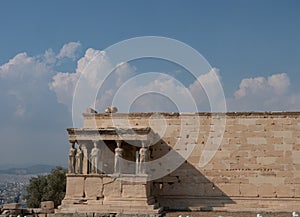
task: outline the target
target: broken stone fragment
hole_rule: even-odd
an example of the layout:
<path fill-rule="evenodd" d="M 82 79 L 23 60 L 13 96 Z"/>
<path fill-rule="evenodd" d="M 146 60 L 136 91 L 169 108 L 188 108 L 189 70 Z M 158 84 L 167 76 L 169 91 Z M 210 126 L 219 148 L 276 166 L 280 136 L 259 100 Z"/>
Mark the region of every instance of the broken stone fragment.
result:
<path fill-rule="evenodd" d="M 116 108 L 118 107 L 111 106 L 107 107 L 107 109 L 105 111 L 105 113 L 115 113 L 119 110 Z"/>

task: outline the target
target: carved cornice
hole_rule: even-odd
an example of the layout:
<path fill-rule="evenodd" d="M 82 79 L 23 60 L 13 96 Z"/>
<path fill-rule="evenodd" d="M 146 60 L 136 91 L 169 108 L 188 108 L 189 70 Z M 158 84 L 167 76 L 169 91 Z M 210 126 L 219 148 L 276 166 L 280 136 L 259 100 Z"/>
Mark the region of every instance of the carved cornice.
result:
<path fill-rule="evenodd" d="M 150 139 L 150 138 L 154 136 L 154 134 L 151 128 L 149 127 L 145 127 L 147 128 L 100 128 L 96 129 L 80 128 L 69 128 L 67 129 L 69 136 L 69 140 L 71 141 L 88 140 L 145 140 L 145 141 Z"/>

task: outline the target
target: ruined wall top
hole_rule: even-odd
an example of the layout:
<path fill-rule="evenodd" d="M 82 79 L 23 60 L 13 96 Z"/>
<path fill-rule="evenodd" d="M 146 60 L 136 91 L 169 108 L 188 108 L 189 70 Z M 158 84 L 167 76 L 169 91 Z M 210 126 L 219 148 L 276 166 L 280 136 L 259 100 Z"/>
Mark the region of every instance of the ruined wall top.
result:
<path fill-rule="evenodd" d="M 111 118 L 112 116 L 117 117 L 124 117 L 126 116 L 134 118 L 135 117 L 149 117 L 156 114 L 162 115 L 165 117 L 189 116 L 195 116 L 193 115 L 204 116 L 222 115 L 231 116 L 240 116 L 238 117 L 244 116 L 248 116 L 246 117 L 252 116 L 256 116 L 254 117 L 261 116 L 298 116 L 300 115 L 300 111 L 268 111 L 264 112 L 231 112 L 221 113 L 203 112 L 191 113 L 185 112 L 187 113 L 171 112 L 144 112 L 124 113 L 82 113 L 85 118 L 97 117 L 96 118 L 102 117 L 100 118 Z"/>
<path fill-rule="evenodd" d="M 118 127 L 130 126 L 133 127 L 147 127 L 152 124 L 148 121 L 151 119 L 154 120 L 158 120 L 162 119 L 169 120 L 184 119 L 194 117 L 198 117 L 203 120 L 204 119 L 209 119 L 212 117 L 222 117 L 226 119 L 240 119 L 248 118 L 252 119 L 271 118 L 286 118 L 291 117 L 295 118 L 300 117 L 300 111 L 296 111 L 294 112 L 238 112 L 216 113 L 205 112 L 193 113 L 164 112 L 152 112 L 130 113 L 83 113 L 84 121 L 83 128 L 95 128 Z"/>

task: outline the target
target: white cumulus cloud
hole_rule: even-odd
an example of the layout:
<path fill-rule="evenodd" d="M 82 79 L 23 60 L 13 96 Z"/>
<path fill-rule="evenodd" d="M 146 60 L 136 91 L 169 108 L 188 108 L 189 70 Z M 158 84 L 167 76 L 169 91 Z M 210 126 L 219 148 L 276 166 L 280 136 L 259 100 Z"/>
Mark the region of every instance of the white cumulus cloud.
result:
<path fill-rule="evenodd" d="M 136 68 L 128 63 L 120 63 L 116 65 L 111 64 L 110 59 L 104 51 L 97 50 L 90 48 L 86 50 L 84 57 L 78 59 L 76 73 L 58 73 L 53 76 L 53 81 L 49 83 L 50 89 L 55 92 L 59 102 L 65 104 L 71 110 L 74 94 L 89 96 L 81 102 L 87 105 L 79 105 L 85 107 L 92 106 L 96 102 L 95 109 L 103 112 L 106 107 L 112 104 L 119 107 L 119 111 L 127 112 L 132 111 L 173 111 L 188 112 L 200 110 L 210 111 L 211 102 L 215 107 L 224 104 L 224 96 L 217 91 L 220 84 L 221 77 L 218 69 L 214 68 L 205 74 L 200 75 L 194 83 L 186 87 L 179 81 L 174 78 L 163 73 L 148 73 L 140 74 L 136 72 Z M 82 85 L 83 82 L 85 84 L 79 89 L 84 93 L 78 93 L 80 91 L 75 89 L 78 84 Z M 96 99 L 90 96 L 94 94 L 97 96 L 96 101 L 91 101 Z M 218 111 L 222 109 L 217 108 Z M 209 95 L 210 99 L 206 96 Z"/>
<path fill-rule="evenodd" d="M 1 103 L 0 124 L 0 134 L 3 144 L 2 150 L 0 153 L 0 163 L 14 163 L 33 162 L 35 161 L 47 163 L 53 163 L 53 156 L 57 156 L 57 162 L 62 163 L 64 159 L 64 154 L 57 150 L 66 149 L 60 145 L 65 143 L 65 135 L 61 133 L 70 123 L 70 117 L 67 109 L 58 103 L 54 93 L 49 89 L 48 84 L 54 75 L 58 73 L 55 69 L 56 55 L 50 48 L 44 55 L 31 56 L 24 52 L 18 54 L 7 62 L 0 66 L 0 99 Z M 36 153 L 34 157 L 32 153 Z"/>
<path fill-rule="evenodd" d="M 81 44 L 80 42 L 70 42 L 66 44 L 61 48 L 61 49 L 58 55 L 57 54 L 57 58 L 69 58 L 73 60 L 75 60 L 77 58 Z"/>
<path fill-rule="evenodd" d="M 215 68 L 212 68 L 209 72 L 200 75 L 194 83 L 193 83 L 189 86 L 189 90 L 193 96 L 196 102 L 200 111 L 212 111 L 210 110 L 219 111 L 225 111 L 226 109 L 226 103 L 224 102 L 225 98 L 222 87 L 221 88 L 222 78 L 219 72 L 219 69 Z"/>
<path fill-rule="evenodd" d="M 65 104 L 71 109 L 73 97 L 75 93 L 75 89 L 76 85 L 81 78 L 80 82 L 85 82 L 88 87 L 85 91 L 88 91 L 85 93 L 86 95 L 97 94 L 100 90 L 101 96 L 99 100 L 100 104 L 99 105 L 101 110 L 105 109 L 109 105 L 114 93 L 122 83 L 126 81 L 131 75 L 134 70 L 129 64 L 125 63 L 114 66 L 110 63 L 109 59 L 104 51 L 97 50 L 90 48 L 86 50 L 86 51 L 84 56 L 78 60 L 77 65 L 76 71 L 73 73 L 58 73 L 53 77 L 53 81 L 49 83 L 50 89 L 55 92 L 56 95 L 59 102 Z M 91 105 L 85 105 L 87 107 Z M 115 71 L 113 69 L 116 67 Z"/>
<path fill-rule="evenodd" d="M 286 73 L 280 73 L 278 74 L 274 74 L 268 77 L 261 77 L 247 78 L 243 79 L 240 83 L 239 88 L 234 94 L 234 98 L 228 98 L 227 102 L 229 106 L 229 110 L 240 111 L 286 111 L 295 110 L 299 109 L 300 105 L 300 99 L 297 93 L 290 93 L 291 85 L 289 77 Z"/>
<path fill-rule="evenodd" d="M 15 106 L 14 110 L 14 114 L 17 114 L 17 116 L 24 116 L 27 112 L 29 115 L 33 115 L 33 111 L 29 109 L 33 104 L 37 103 L 37 99 L 42 98 L 45 92 L 49 92 L 45 85 L 51 78 L 53 72 L 45 62 L 41 62 L 39 58 L 35 57 L 31 57 L 24 53 L 19 53 L 7 63 L 3 64 L 0 68 L 0 87 L 1 91 L 0 98 L 9 97 L 11 101 L 15 101 L 11 105 Z"/>
<path fill-rule="evenodd" d="M 270 94 L 279 95 L 281 95 L 285 93 L 288 89 L 290 85 L 290 82 L 288 77 L 286 73 L 283 73 L 279 74 L 275 74 L 267 78 L 262 77 L 248 78 L 242 80 L 239 86 L 239 88 L 234 94 L 234 96 L 238 99 L 246 96 L 253 95 L 262 96 L 266 96 Z"/>
<path fill-rule="evenodd" d="M 289 78 L 286 73 L 283 73 L 279 74 L 275 74 L 269 77 L 267 82 L 269 86 L 273 88 L 274 92 L 278 95 L 282 95 L 282 94 L 286 93 L 286 92 L 290 86 L 290 82 Z"/>

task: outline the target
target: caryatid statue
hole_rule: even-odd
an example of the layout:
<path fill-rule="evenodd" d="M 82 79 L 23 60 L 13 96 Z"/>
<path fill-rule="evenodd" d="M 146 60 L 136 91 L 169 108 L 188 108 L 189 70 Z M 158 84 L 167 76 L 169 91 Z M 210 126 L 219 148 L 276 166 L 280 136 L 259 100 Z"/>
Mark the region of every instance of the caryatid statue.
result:
<path fill-rule="evenodd" d="M 78 174 L 82 174 L 82 170 L 83 158 L 83 152 L 81 148 L 81 145 L 79 145 L 79 146 L 76 153 L 76 173 Z"/>
<path fill-rule="evenodd" d="M 149 153 L 148 148 L 145 147 L 145 143 L 146 142 L 142 141 L 142 146 L 139 151 L 139 173 L 144 174 L 146 170 L 146 168 L 145 164 L 149 159 Z"/>
<path fill-rule="evenodd" d="M 71 148 L 69 150 L 68 160 L 69 168 L 68 172 L 71 173 L 75 173 L 75 171 L 76 157 L 75 159 L 76 153 L 75 142 L 71 142 Z"/>
<path fill-rule="evenodd" d="M 114 172 L 115 173 L 119 174 L 121 171 L 121 159 L 123 155 L 123 149 L 121 147 L 121 142 L 123 141 L 119 140 L 116 140 L 117 146 L 117 148 L 115 150 L 115 157 Z"/>
<path fill-rule="evenodd" d="M 98 147 L 97 142 L 94 142 L 94 147 L 91 151 L 90 157 L 91 167 L 91 173 L 98 173 L 98 169 L 99 163 L 101 152 L 99 148 Z"/>

